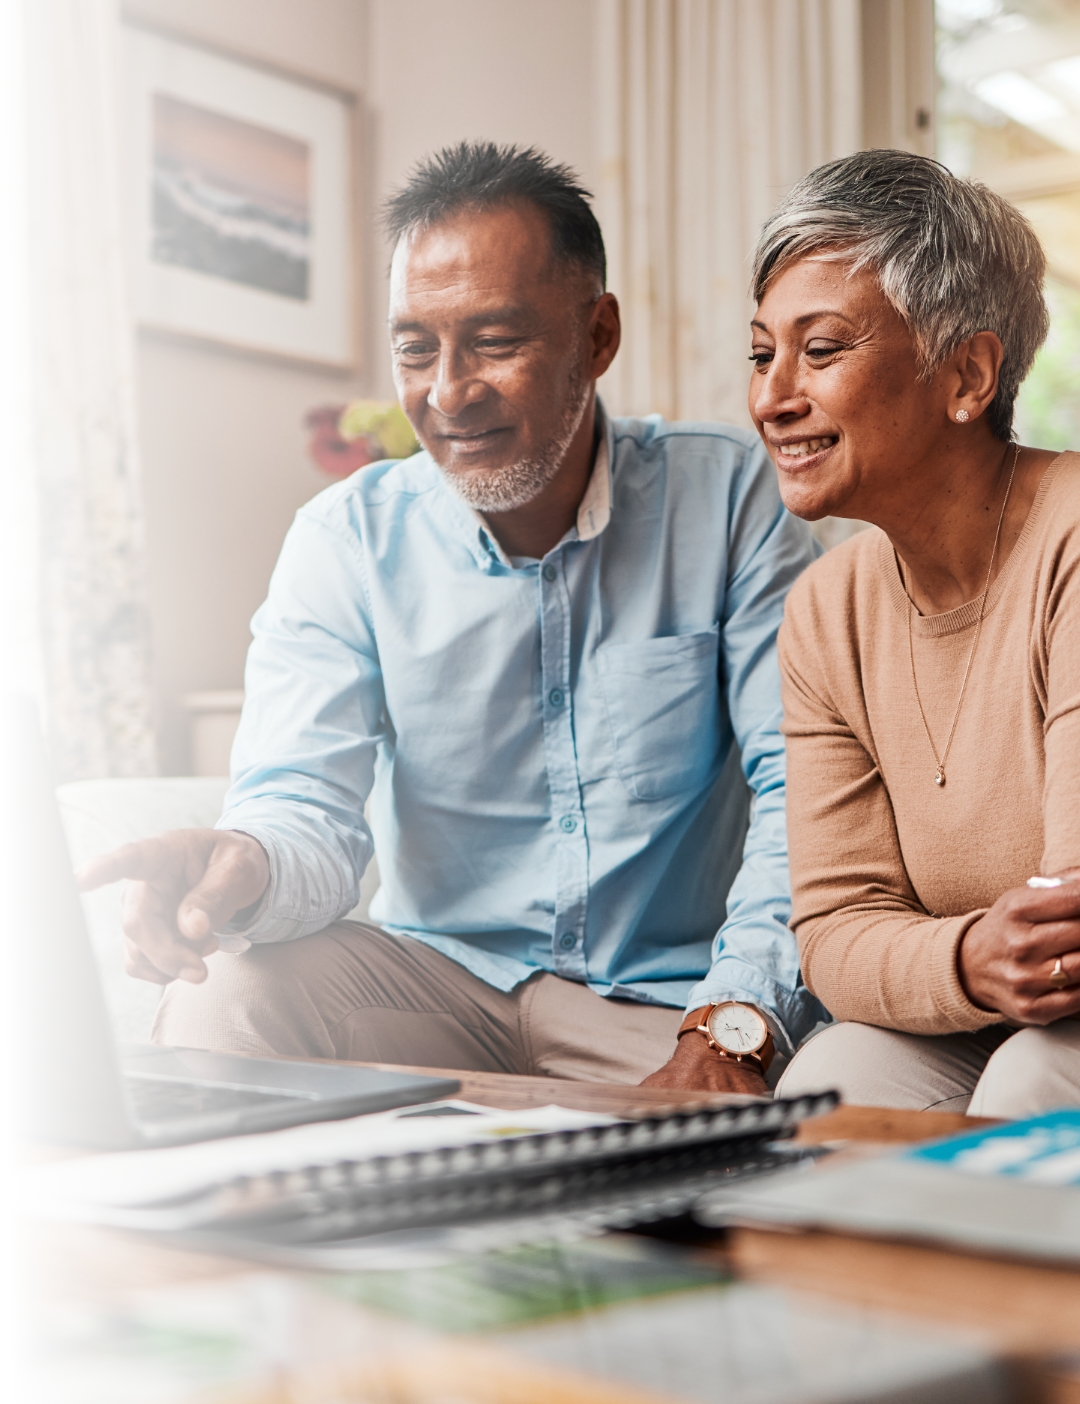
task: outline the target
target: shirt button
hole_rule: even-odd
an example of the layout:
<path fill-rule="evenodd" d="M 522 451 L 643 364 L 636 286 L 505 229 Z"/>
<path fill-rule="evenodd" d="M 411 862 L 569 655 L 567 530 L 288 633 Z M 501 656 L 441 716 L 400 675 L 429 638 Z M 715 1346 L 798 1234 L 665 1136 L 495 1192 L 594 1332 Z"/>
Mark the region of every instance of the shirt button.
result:
<path fill-rule="evenodd" d="M 572 949 L 576 944 L 576 938 L 571 932 L 565 932 L 560 939 L 560 945 L 563 949 L 568 950 Z"/>
<path fill-rule="evenodd" d="M 577 821 L 573 816 L 567 815 L 560 820 L 560 826 L 563 831 L 567 833 L 571 833 L 575 831 L 577 826 Z"/>
<path fill-rule="evenodd" d="M 561 707 L 565 699 L 563 691 L 557 688 L 550 690 L 549 697 L 549 702 L 554 707 Z"/>
<path fill-rule="evenodd" d="M 543 567 L 542 572 L 543 577 L 546 581 L 551 582 L 555 581 L 557 577 L 557 570 L 553 565 L 549 564 Z"/>

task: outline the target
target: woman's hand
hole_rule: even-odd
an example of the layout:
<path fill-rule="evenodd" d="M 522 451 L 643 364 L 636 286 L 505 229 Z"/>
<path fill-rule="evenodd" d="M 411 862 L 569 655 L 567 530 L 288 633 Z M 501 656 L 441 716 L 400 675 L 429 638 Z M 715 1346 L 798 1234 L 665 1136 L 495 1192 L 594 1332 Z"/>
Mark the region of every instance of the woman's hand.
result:
<path fill-rule="evenodd" d="M 1046 1025 L 1080 1012 L 1080 868 L 1057 875 L 1064 879 L 1062 886 L 1050 889 L 1016 888 L 1005 892 L 988 912 L 965 933 L 958 951 L 959 976 L 969 999 L 982 1008 L 997 1011 L 1010 1020 L 1026 1025 Z M 1063 986 L 1050 980 L 1057 959 L 1070 984 Z"/>

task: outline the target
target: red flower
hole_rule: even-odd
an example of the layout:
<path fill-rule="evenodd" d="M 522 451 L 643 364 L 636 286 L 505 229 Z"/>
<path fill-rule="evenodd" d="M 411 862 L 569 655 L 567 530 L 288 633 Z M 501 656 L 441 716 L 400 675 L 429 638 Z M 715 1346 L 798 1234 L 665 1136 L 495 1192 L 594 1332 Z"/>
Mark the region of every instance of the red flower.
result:
<path fill-rule="evenodd" d="M 320 470 L 334 477 L 346 477 L 382 456 L 381 446 L 365 435 L 348 440 L 342 437 L 339 428 L 340 419 L 345 405 L 315 407 L 305 417 L 305 426 L 310 433 L 307 448 L 309 456 Z"/>

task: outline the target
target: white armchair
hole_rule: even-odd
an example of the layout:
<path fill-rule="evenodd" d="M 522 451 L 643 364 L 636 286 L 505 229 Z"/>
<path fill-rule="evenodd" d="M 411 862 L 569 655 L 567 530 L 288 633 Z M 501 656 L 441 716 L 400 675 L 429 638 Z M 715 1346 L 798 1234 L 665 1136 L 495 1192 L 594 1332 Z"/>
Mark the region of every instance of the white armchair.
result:
<path fill-rule="evenodd" d="M 213 826 L 220 814 L 229 782 L 226 777 L 193 777 L 95 780 L 70 783 L 57 788 L 58 801 L 73 863 L 77 865 L 114 847 L 170 829 Z M 162 988 L 130 977 L 124 972 L 119 884 L 85 895 L 84 909 L 116 1035 L 121 1042 L 147 1042 Z M 348 915 L 356 919 L 366 919 L 368 907 L 380 881 L 374 860 L 364 875 L 359 905 Z"/>

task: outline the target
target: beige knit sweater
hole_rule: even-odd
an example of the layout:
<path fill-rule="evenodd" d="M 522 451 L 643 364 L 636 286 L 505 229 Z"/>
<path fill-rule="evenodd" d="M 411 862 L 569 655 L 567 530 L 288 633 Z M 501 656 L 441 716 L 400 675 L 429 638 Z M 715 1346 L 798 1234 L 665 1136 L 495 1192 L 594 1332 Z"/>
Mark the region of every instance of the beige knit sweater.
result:
<path fill-rule="evenodd" d="M 787 744 L 787 805 L 794 917 L 805 982 L 836 1018 L 924 1034 L 974 1030 L 1001 1020 L 969 1002 L 958 979 L 956 955 L 962 934 L 1002 893 L 1033 875 L 1080 864 L 1080 453 L 1061 454 L 1046 470 L 1023 531 L 989 593 L 980 639 L 948 762 L 945 788 L 934 785 L 935 764 L 913 692 L 908 635 L 909 604 L 888 537 L 877 529 L 866 531 L 823 557 L 802 576 L 789 596 L 780 642 Z M 977 600 L 942 615 L 912 618 L 918 688 L 939 755 L 945 745 L 978 615 Z"/>

